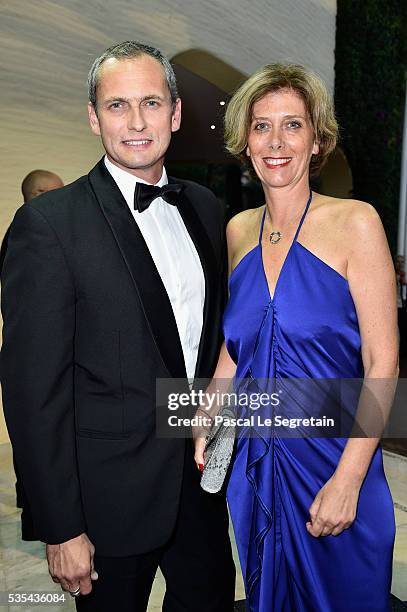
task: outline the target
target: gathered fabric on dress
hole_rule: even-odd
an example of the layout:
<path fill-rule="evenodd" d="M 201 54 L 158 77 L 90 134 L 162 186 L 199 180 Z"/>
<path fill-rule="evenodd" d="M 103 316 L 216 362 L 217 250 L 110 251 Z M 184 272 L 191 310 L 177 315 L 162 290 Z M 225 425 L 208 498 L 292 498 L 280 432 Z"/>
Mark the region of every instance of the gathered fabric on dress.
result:
<path fill-rule="evenodd" d="M 269 436 L 253 431 L 249 437 L 239 434 L 227 492 L 228 499 L 246 591 L 248 612 L 387 612 L 389 608 L 393 547 L 395 530 L 393 504 L 384 472 L 380 446 L 375 452 L 360 491 L 356 520 L 338 536 L 312 537 L 306 529 L 311 504 L 321 488 L 334 473 L 347 440 L 343 437 L 299 437 L 281 436 L 275 428 Z M 230 297 L 224 316 L 224 334 L 228 352 L 237 365 L 236 381 L 272 380 L 283 383 L 285 379 L 359 379 L 363 377 L 360 334 L 355 306 L 346 279 L 299 242 L 299 234 L 312 199 L 311 194 L 277 281 L 274 296 L 270 294 L 263 263 L 261 240 L 266 210 L 263 215 L 258 244 L 243 257 L 230 276 Z"/>

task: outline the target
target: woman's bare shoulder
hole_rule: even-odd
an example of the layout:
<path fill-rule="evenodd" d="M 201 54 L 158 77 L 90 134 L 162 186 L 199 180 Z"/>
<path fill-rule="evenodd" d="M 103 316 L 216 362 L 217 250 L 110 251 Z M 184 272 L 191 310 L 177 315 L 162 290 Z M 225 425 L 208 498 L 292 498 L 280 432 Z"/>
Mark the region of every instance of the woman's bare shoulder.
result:
<path fill-rule="evenodd" d="M 264 210 L 264 204 L 262 206 L 255 208 L 244 210 L 235 215 L 229 220 L 228 225 L 229 226 L 234 229 L 236 228 L 247 227 L 247 225 L 251 223 L 256 222 L 261 215 Z"/>
<path fill-rule="evenodd" d="M 245 210 L 237 214 L 230 219 L 227 225 L 227 232 L 228 240 L 238 240 L 243 236 L 249 236 L 254 230 L 258 233 L 261 216 L 264 210 L 264 206 Z"/>
<path fill-rule="evenodd" d="M 343 230 L 347 233 L 352 233 L 356 241 L 361 240 L 370 240 L 373 244 L 377 240 L 381 240 L 385 239 L 384 229 L 379 215 L 374 206 L 367 202 L 353 199 L 341 200 L 338 206 L 341 206 L 340 213 L 340 218 Z"/>
<path fill-rule="evenodd" d="M 229 222 L 226 230 L 230 269 L 233 269 L 238 261 L 256 244 L 258 240 L 261 218 L 264 210 L 264 206 L 253 209 L 249 209 L 241 212 L 234 216 Z"/>
<path fill-rule="evenodd" d="M 361 232 L 368 231 L 373 227 L 381 227 L 381 221 L 379 215 L 374 207 L 370 204 L 364 201 L 353 199 L 339 198 L 328 196 L 319 196 L 316 204 L 316 208 L 322 216 L 334 223 L 337 229 L 350 230 Z"/>

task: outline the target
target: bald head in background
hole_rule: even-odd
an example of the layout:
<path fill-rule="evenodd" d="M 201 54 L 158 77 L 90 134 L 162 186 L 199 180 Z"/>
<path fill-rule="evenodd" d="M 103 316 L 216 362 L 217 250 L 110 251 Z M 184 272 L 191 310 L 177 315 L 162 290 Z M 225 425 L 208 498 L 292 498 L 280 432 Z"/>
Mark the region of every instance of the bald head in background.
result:
<path fill-rule="evenodd" d="M 21 186 L 22 193 L 24 197 L 24 202 L 29 202 L 37 196 L 41 194 L 64 186 L 64 185 L 60 177 L 56 174 L 46 170 L 38 169 L 30 172 L 24 179 Z"/>
<path fill-rule="evenodd" d="M 63 187 L 64 183 L 58 175 L 50 171 L 39 169 L 37 169 L 30 172 L 22 181 L 21 188 L 25 203 L 29 202 L 41 194 L 49 191 Z M 8 227 L 0 247 L 0 272 L 1 272 L 6 254 L 10 229 Z"/>

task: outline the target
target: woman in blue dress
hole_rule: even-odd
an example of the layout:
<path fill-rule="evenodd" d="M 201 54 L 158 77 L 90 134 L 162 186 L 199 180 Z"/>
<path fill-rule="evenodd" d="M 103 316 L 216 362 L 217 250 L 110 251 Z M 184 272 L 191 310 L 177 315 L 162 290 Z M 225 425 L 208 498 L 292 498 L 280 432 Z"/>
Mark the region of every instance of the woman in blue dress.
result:
<path fill-rule="evenodd" d="M 224 341 L 214 379 L 256 380 L 319 379 L 396 379 L 398 372 L 398 347 L 394 269 L 382 225 L 374 208 L 365 202 L 330 197 L 310 191 L 309 176 L 318 172 L 336 144 L 337 126 L 330 97 L 321 79 L 301 66 L 272 64 L 258 71 L 243 84 L 230 101 L 225 118 L 226 146 L 233 155 L 248 161 L 263 186 L 265 205 L 238 214 L 228 223 L 227 234 L 230 269 L 230 297 L 224 319 Z M 284 436 L 275 428 L 269 437 L 258 431 L 238 437 L 227 493 L 246 590 L 247 608 L 249 612 L 384 612 L 389 610 L 392 558 L 395 526 L 392 501 L 383 468 L 379 437 Z M 195 459 L 198 465 L 204 463 L 203 440 L 197 439 Z"/>

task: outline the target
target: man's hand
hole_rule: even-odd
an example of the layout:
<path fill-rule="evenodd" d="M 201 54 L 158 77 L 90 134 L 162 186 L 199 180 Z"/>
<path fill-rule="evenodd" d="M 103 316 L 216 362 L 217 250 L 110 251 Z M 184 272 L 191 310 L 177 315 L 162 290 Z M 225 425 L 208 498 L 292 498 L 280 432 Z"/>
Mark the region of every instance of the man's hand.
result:
<path fill-rule="evenodd" d="M 84 533 L 64 543 L 53 545 L 47 545 L 47 556 L 49 571 L 53 581 L 60 584 L 63 590 L 73 592 L 80 586 L 80 595 L 85 595 L 90 593 L 92 589 L 92 585 L 91 580 L 96 580 L 98 576 L 94 569 L 93 559 L 94 559 L 95 548 L 85 533 Z"/>

